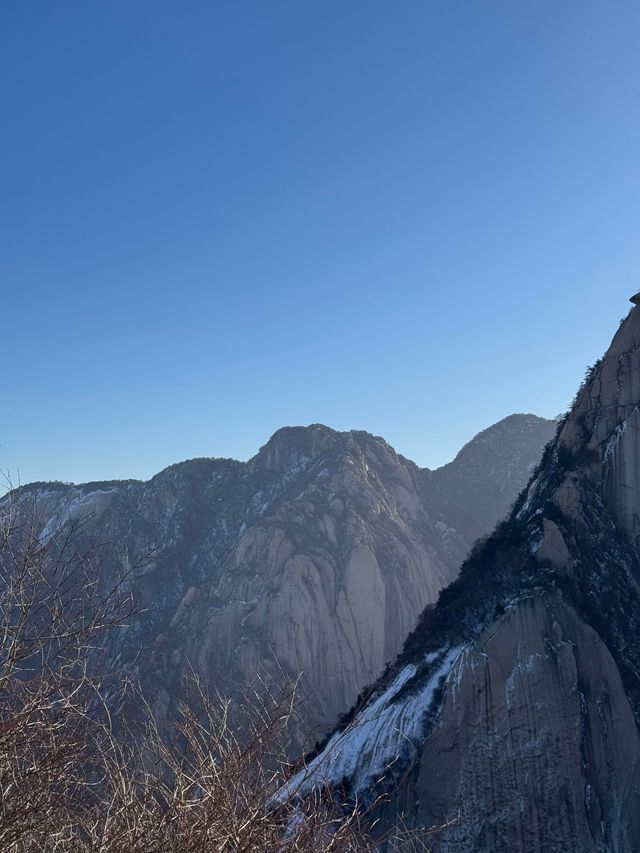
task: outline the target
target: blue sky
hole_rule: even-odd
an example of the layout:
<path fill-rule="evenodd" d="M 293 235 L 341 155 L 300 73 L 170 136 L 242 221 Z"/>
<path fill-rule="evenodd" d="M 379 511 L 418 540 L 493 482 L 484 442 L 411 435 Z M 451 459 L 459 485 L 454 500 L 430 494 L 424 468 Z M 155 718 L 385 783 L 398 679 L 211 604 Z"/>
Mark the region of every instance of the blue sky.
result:
<path fill-rule="evenodd" d="M 323 422 L 339 429 L 367 428 L 422 465 L 440 465 L 477 431 L 515 410 L 553 416 L 566 407 L 588 364 L 602 354 L 640 281 L 640 3 L 614 0 L 468 0 L 348 0 L 227 0 L 76 2 L 34 0 L 3 5 L 0 15 L 0 265 L 3 417 L 0 422 L 0 466 L 23 481 L 149 476 L 174 461 L 202 455 L 247 458 L 281 425 Z"/>

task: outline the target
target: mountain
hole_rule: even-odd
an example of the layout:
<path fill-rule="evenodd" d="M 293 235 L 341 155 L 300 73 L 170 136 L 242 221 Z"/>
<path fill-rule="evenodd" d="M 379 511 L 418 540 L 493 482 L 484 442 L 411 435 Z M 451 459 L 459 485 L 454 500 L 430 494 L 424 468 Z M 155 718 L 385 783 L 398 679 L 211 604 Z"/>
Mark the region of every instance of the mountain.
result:
<path fill-rule="evenodd" d="M 438 503 L 446 509 L 450 522 L 469 544 L 493 529 L 497 521 L 504 517 L 531 476 L 533 465 L 541 458 L 539 448 L 545 446 L 553 436 L 556 427 L 550 421 L 530 415 L 515 414 L 484 430 L 463 447 L 452 462 L 432 472 L 432 489 L 438 494 Z"/>
<path fill-rule="evenodd" d="M 436 607 L 426 609 L 396 662 L 354 712 L 351 723 L 337 732 L 290 786 L 301 794 L 320 785 L 343 786 L 365 804 L 382 792 L 392 795 L 381 824 L 390 825 L 401 815 L 408 828 L 444 826 L 429 838 L 429 849 L 443 853 L 634 853 L 640 850 L 640 458 L 640 308 L 636 306 L 622 324 L 604 358 L 590 370 L 570 412 L 513 511 L 489 539 L 477 545 L 454 583 L 441 593 Z"/>
<path fill-rule="evenodd" d="M 137 666 L 160 718 L 168 714 L 180 695 L 180 683 L 189 663 L 212 686 L 228 695 L 259 677 L 273 686 L 302 676 L 302 722 L 296 738 L 321 737 L 355 701 L 360 690 L 379 676 L 386 662 L 394 659 L 422 609 L 437 598 L 439 591 L 454 579 L 474 539 L 505 515 L 554 430 L 554 423 L 529 415 L 514 415 L 480 434 L 446 467 L 437 471 L 417 468 L 380 438 L 364 432 L 338 432 L 321 425 L 280 429 L 248 463 L 217 459 L 198 459 L 171 466 L 147 482 L 131 481 L 72 485 L 39 483 L 20 489 L 22 499 L 36 504 L 42 541 L 90 512 L 92 523 L 81 535 L 101 543 L 113 543 L 103 568 L 109 584 L 140 562 L 132 588 L 140 615 L 110 639 L 109 656 L 121 666 Z"/>

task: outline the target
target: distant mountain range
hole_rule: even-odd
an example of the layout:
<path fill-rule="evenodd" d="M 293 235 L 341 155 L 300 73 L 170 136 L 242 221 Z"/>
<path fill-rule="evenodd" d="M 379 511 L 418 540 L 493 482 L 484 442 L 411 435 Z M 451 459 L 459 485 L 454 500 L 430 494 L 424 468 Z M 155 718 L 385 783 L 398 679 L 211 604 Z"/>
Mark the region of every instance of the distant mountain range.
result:
<path fill-rule="evenodd" d="M 386 662 L 393 661 L 424 607 L 436 600 L 441 589 L 454 580 L 476 537 L 489 533 L 510 508 L 555 430 L 555 423 L 530 415 L 513 415 L 477 435 L 450 464 L 434 471 L 418 468 L 381 439 L 362 431 L 338 432 L 321 425 L 280 429 L 249 462 L 204 458 L 172 465 L 148 481 L 115 481 L 74 485 L 38 483 L 20 488 L 20 496 L 35 505 L 43 541 L 68 526 L 72 520 L 91 513 L 92 522 L 82 535 L 110 545 L 103 572 L 110 583 L 150 553 L 132 587 L 140 614 L 110 639 L 109 656 L 122 667 L 137 667 L 159 717 L 169 714 L 178 697 L 188 661 L 210 686 L 232 695 L 258 674 L 275 685 L 302 675 L 302 694 L 307 697 L 297 738 L 308 743 L 325 734 L 355 701 L 361 689 L 379 676 Z"/>

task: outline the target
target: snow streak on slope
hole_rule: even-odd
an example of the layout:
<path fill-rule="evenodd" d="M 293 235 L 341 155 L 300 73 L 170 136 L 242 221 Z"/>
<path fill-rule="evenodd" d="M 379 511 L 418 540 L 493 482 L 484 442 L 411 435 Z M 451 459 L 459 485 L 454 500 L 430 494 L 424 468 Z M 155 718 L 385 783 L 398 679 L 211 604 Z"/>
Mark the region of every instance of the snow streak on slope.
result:
<path fill-rule="evenodd" d="M 304 796 L 316 789 L 333 786 L 346 782 L 355 797 L 363 798 L 382 776 L 402 772 L 410 761 L 414 751 L 426 734 L 426 725 L 436 690 L 440 687 L 451 671 L 462 650 L 458 647 L 426 655 L 422 662 L 430 669 L 423 680 L 414 686 L 409 684 L 419 670 L 414 663 L 403 668 L 384 692 L 362 710 L 345 730 L 334 734 L 322 752 L 291 780 L 278 796 L 279 801 L 295 796 Z"/>

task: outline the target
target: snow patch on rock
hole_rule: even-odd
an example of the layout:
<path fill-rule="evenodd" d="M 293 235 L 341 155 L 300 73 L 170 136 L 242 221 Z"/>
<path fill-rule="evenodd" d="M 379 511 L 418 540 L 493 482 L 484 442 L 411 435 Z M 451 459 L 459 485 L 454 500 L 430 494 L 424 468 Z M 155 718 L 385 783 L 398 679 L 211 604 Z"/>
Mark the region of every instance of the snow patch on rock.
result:
<path fill-rule="evenodd" d="M 437 689 L 450 673 L 461 652 L 460 646 L 426 656 L 423 663 L 435 665 L 426 679 L 414 689 L 408 689 L 400 696 L 401 691 L 418 672 L 417 665 L 410 664 L 403 668 L 389 686 L 356 716 L 345 730 L 334 734 L 322 752 L 306 767 L 292 778 L 276 797 L 279 802 L 295 797 L 303 797 L 315 790 L 348 782 L 354 796 L 361 796 L 396 764 L 403 766 L 425 734 L 425 722 Z"/>

